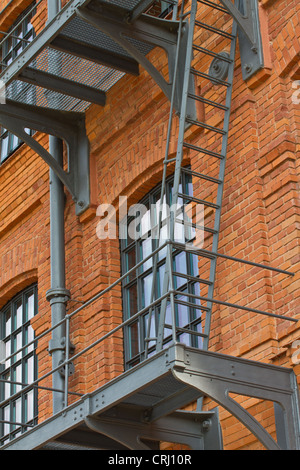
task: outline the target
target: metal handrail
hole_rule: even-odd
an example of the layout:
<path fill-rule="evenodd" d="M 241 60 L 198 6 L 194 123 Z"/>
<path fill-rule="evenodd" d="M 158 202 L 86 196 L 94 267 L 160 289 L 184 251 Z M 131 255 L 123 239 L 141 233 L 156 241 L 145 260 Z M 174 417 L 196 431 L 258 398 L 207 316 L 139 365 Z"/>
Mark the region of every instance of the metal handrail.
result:
<path fill-rule="evenodd" d="M 15 25 L 11 31 L 7 32 L 5 37 L 0 41 L 0 48 L 7 39 L 12 36 L 14 32 L 23 22 L 41 3 L 45 1 L 46 0 L 39 0 L 27 13 L 24 17 L 21 18 L 19 22 Z M 5 34 L 5 33 L 1 31 L 1 34 Z M 19 39 L 22 40 L 22 38 L 17 38 Z"/>

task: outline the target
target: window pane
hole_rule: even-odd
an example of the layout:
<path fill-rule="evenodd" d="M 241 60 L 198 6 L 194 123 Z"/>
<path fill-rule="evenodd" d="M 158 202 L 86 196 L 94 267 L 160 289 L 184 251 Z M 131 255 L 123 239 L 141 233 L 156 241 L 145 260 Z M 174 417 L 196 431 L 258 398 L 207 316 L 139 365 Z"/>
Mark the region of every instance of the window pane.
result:
<path fill-rule="evenodd" d="M 14 415 L 14 422 L 19 423 L 23 422 L 22 421 L 22 399 L 20 398 L 16 400 L 13 405 Z M 15 429 L 15 426 L 14 427 Z"/>
<path fill-rule="evenodd" d="M 182 252 L 175 256 L 175 271 L 181 274 L 187 274 L 187 266 L 186 253 Z M 178 289 L 180 287 L 188 281 L 185 278 L 177 276 L 176 279 L 177 287 Z"/>
<path fill-rule="evenodd" d="M 6 357 L 7 358 L 11 355 L 11 342 L 10 340 L 5 343 Z M 5 361 L 5 368 L 6 368 L 10 367 L 11 363 L 11 359 L 8 359 Z"/>
<path fill-rule="evenodd" d="M 15 384 L 15 391 L 16 393 L 20 391 L 22 388 L 22 386 L 20 385 L 18 385 L 22 383 L 22 365 L 20 364 L 14 369 L 13 374 L 13 381 L 18 383 L 19 384 Z"/>
<path fill-rule="evenodd" d="M 30 325 L 26 328 L 25 333 L 25 344 L 29 344 L 30 342 L 34 340 L 34 331 L 33 329 Z M 27 348 L 26 349 L 24 354 L 28 354 L 28 353 L 33 351 L 34 347 L 34 344 L 32 344 Z"/>
<path fill-rule="evenodd" d="M 13 348 L 13 352 L 15 352 L 19 350 L 22 346 L 22 333 L 18 333 L 14 338 Z M 22 357 L 22 352 L 20 352 L 13 358 L 14 362 L 15 362 L 21 359 Z"/>
<path fill-rule="evenodd" d="M 11 421 L 10 416 L 10 406 L 6 406 L 4 409 L 4 421 Z M 6 423 L 5 425 L 4 423 L 4 435 L 8 434 L 10 430 L 10 425 Z"/>
<path fill-rule="evenodd" d="M 153 280 L 153 275 L 152 273 L 142 279 L 142 308 L 144 308 L 148 306 L 151 302 L 151 296 Z"/>
<path fill-rule="evenodd" d="M 5 315 L 5 333 L 4 335 L 5 337 L 11 334 L 11 313 L 10 308 L 9 310 Z"/>
<path fill-rule="evenodd" d="M 1 138 L 1 163 L 6 158 L 8 154 L 9 136 L 7 135 Z"/>
<path fill-rule="evenodd" d="M 189 322 L 189 309 L 187 306 L 179 304 L 177 304 L 178 308 L 177 317 L 178 315 L 178 326 L 183 327 L 187 326 Z M 183 300 L 187 299 L 183 296 L 182 296 L 178 298 L 180 299 L 178 300 Z"/>
<path fill-rule="evenodd" d="M 16 303 L 15 324 L 15 329 L 17 329 L 22 326 L 23 322 L 23 305 L 21 300 Z"/>
<path fill-rule="evenodd" d="M 26 312 L 26 314 L 25 321 L 27 321 L 34 317 L 34 296 L 32 293 L 27 299 L 27 303 L 26 308 L 27 306 Z"/>
<path fill-rule="evenodd" d="M 156 337 L 155 324 L 155 319 L 153 314 L 152 312 L 151 319 L 149 335 L 149 338 L 154 338 Z M 149 322 L 149 315 L 146 315 L 144 318 L 144 328 L 145 336 L 146 338 L 148 334 Z M 156 344 L 156 342 L 155 341 L 151 341 L 149 342 L 148 343 L 148 348 L 150 348 Z"/>
<path fill-rule="evenodd" d="M 6 399 L 10 397 L 11 395 L 11 384 L 7 382 L 5 382 L 4 391 L 4 399 Z M 10 373 L 8 373 L 3 376 L 4 380 L 10 381 Z"/>
<path fill-rule="evenodd" d="M 144 259 L 152 253 L 152 239 L 150 238 L 145 239 L 147 240 L 142 241 L 141 246 L 141 259 Z M 142 271 L 145 271 L 153 266 L 152 265 L 153 262 L 151 257 L 149 260 L 145 262 L 142 266 Z"/>
<path fill-rule="evenodd" d="M 25 367 L 25 382 L 26 384 L 30 384 L 34 382 L 34 357 L 32 356 L 27 359 Z"/>
<path fill-rule="evenodd" d="M 135 356 L 139 353 L 140 349 L 139 338 L 139 324 L 140 323 L 136 322 L 134 324 L 129 327 L 129 337 L 130 353 L 130 357 L 134 357 Z"/>
<path fill-rule="evenodd" d="M 138 312 L 138 307 L 137 288 L 137 284 L 134 284 L 134 285 L 128 288 L 127 291 L 128 301 L 128 305 L 129 315 L 131 316 Z"/>
<path fill-rule="evenodd" d="M 25 399 L 25 422 L 29 422 L 29 421 L 33 420 L 34 416 L 34 393 L 32 389 L 31 391 L 26 394 Z"/>

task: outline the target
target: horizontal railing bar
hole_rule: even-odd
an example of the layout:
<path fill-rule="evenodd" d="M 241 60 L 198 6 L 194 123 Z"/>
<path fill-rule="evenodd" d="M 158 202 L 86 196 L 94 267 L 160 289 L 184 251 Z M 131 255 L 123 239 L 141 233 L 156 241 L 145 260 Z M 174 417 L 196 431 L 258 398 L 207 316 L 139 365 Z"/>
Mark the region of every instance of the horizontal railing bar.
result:
<path fill-rule="evenodd" d="M 117 332 L 119 330 L 131 323 L 133 322 L 142 315 L 147 312 L 151 308 L 166 298 L 169 297 L 169 292 L 168 292 L 163 295 L 154 301 L 146 307 L 135 314 L 110 331 L 90 345 L 75 355 L 72 356 L 71 360 L 73 361 L 82 355 L 87 352 L 95 346 L 99 344 L 110 336 Z M 61 366 L 63 367 L 67 361 L 65 361 Z"/>
<path fill-rule="evenodd" d="M 63 362 L 58 366 L 54 368 L 49 372 L 45 374 L 20 391 L 16 393 L 10 397 L 1 402 L 0 401 L 0 406 L 4 406 L 22 394 L 26 393 L 27 391 L 32 389 L 34 385 L 45 379 L 51 375 L 55 372 L 62 369 L 66 365 L 78 358 L 91 349 L 96 346 L 109 337 L 128 324 L 129 324 L 151 308 L 153 306 L 159 303 L 164 299 L 169 296 L 169 291 L 162 296 L 134 315 L 116 327 L 87 347 L 75 355 L 74 355 L 66 361 Z M 65 319 L 60 322 L 61 323 L 66 320 L 66 316 Z"/>
<path fill-rule="evenodd" d="M 14 32 L 23 22 L 32 12 L 35 9 L 45 0 L 41 0 L 36 4 L 34 4 L 30 10 L 29 10 L 25 16 L 21 18 L 19 22 L 16 24 L 12 30 L 8 32 L 7 36 L 3 38 L 0 42 L 0 48 L 2 45 Z"/>
<path fill-rule="evenodd" d="M 129 275 L 141 266 L 150 259 L 157 253 L 165 248 L 170 242 L 169 239 L 161 245 L 161 246 L 157 248 L 150 254 L 128 271 L 112 284 L 102 291 L 97 294 L 88 301 L 84 303 L 74 311 L 66 315 L 63 319 L 58 322 L 53 326 L 49 328 L 24 346 L 20 348 L 12 354 L 4 359 L 7 361 L 12 358 L 45 336 L 63 324 L 69 319 L 86 307 L 90 305 L 125 279 Z"/>
<path fill-rule="evenodd" d="M 45 387 L 36 385 L 33 385 L 32 388 L 35 388 L 47 391 L 51 391 L 60 393 L 64 393 L 64 391 L 62 390 L 57 389 L 49 387 Z M 12 381 L 3 379 L 0 379 L 0 383 L 5 383 L 22 386 L 23 387 L 27 387 L 32 385 L 19 382 Z M 79 396 L 80 397 L 84 395 L 84 394 L 79 393 L 75 392 L 67 392 L 71 395 Z M 22 391 L 23 390 L 19 391 L 22 392 Z"/>
<path fill-rule="evenodd" d="M 200 310 L 206 311 L 210 311 L 210 308 L 209 308 L 205 306 L 195 304 L 195 303 L 184 301 L 180 299 L 174 299 L 174 302 L 179 304 Z"/>
<path fill-rule="evenodd" d="M 203 333 L 197 332 L 193 330 L 190 329 L 177 326 L 175 328 L 176 332 L 183 332 L 197 336 L 200 336 L 206 338 L 209 336 Z M 163 326 L 167 329 L 173 329 L 172 325 L 166 324 Z"/>
<path fill-rule="evenodd" d="M 206 254 L 208 258 L 211 258 L 218 257 L 238 262 L 256 267 L 258 267 L 269 270 L 284 274 L 291 276 L 295 276 L 295 273 L 294 273 L 284 270 L 270 266 L 261 264 L 254 262 L 223 254 L 204 249 L 197 248 L 193 249 L 189 246 L 188 251 L 192 253 L 205 256 Z M 177 246 L 178 250 L 180 247 L 183 249 L 185 248 L 185 244 L 179 242 L 173 241 L 171 242 L 173 246 Z"/>
<path fill-rule="evenodd" d="M 176 218 L 175 221 L 177 223 L 188 227 L 192 227 L 192 228 L 201 230 L 207 232 L 211 234 L 216 234 L 218 233 L 217 230 L 207 227 L 194 223 L 196 222 L 191 222 L 187 220 L 184 220 Z"/>
<path fill-rule="evenodd" d="M 293 322 L 297 323 L 298 321 L 299 320 L 293 318 L 268 312 L 248 307 L 245 307 L 240 305 L 214 299 L 193 294 L 184 292 L 176 291 L 178 290 L 174 290 L 169 292 L 169 294 L 173 293 L 174 295 L 178 295 L 178 294 L 186 296 L 197 299 L 206 301 L 210 303 L 214 303 L 247 311 L 268 316 Z"/>
<path fill-rule="evenodd" d="M 7 424 L 14 425 L 20 427 L 30 427 L 32 428 L 36 426 L 35 424 L 20 423 L 11 421 L 0 420 L 0 424 Z M 15 429 L 11 431 L 8 434 L 15 432 L 16 431 Z"/>
<path fill-rule="evenodd" d="M 200 337 L 206 338 L 209 336 L 207 335 L 187 328 L 177 327 L 176 328 L 176 334 L 178 330 L 179 333 L 185 333 Z"/>
<path fill-rule="evenodd" d="M 220 207 L 220 206 L 216 204 L 209 201 L 197 198 L 193 196 L 182 194 L 184 193 L 178 193 L 178 197 L 203 205 L 216 209 L 219 209 Z"/>

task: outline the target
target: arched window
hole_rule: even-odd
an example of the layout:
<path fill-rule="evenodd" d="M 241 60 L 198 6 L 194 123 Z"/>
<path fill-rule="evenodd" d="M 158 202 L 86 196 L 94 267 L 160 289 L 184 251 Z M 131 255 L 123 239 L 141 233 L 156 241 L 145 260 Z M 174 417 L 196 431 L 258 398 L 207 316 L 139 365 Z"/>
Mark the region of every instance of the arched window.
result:
<path fill-rule="evenodd" d="M 122 228 L 127 228 L 125 235 L 121 238 L 122 270 L 123 275 L 153 252 L 159 243 L 155 237 L 157 226 L 161 192 L 161 185 L 157 185 L 134 209 L 129 208 L 126 224 L 122 222 Z M 133 315 L 149 306 L 152 301 L 159 298 L 162 294 L 166 260 L 166 248 L 159 252 L 153 296 L 152 291 L 154 270 L 152 257 L 139 268 L 126 277 L 122 286 L 124 320 L 130 319 Z M 148 328 L 149 311 L 145 312 L 137 319 L 127 325 L 124 330 L 124 342 L 125 364 L 127 368 L 135 365 L 145 359 L 146 342 L 148 342 L 148 356 L 155 353 L 156 342 L 150 339 L 157 336 L 161 304 L 154 307 L 151 323 Z M 188 332 L 201 332 L 201 309 L 192 306 L 200 303 L 198 299 L 190 299 L 183 295 L 176 294 L 176 323 L 178 334 L 178 341 L 198 348 L 202 347 L 201 337 Z M 172 255 L 173 263 L 173 278 L 176 291 L 200 296 L 200 285 L 197 280 L 198 272 L 197 256 L 186 250 L 174 250 Z M 166 213 L 172 205 L 173 176 L 167 180 L 165 198 L 163 202 L 161 237 L 159 242 L 161 247 L 167 236 L 167 222 Z M 184 242 L 192 242 L 195 233 L 192 223 L 187 224 L 177 223 L 175 232 L 177 241 Z M 189 196 L 193 195 L 192 181 L 189 173 L 184 173 L 182 179 L 180 194 Z M 171 311 L 169 303 L 166 310 L 164 346 L 171 342 Z M 177 218 L 183 218 L 183 204 L 187 204 L 180 196 L 178 204 Z M 147 340 L 147 330 L 150 334 Z"/>
<path fill-rule="evenodd" d="M 37 388 L 28 389 L 23 393 L 18 394 L 15 398 L 9 399 L 37 379 L 37 359 L 35 353 L 34 332 L 29 320 L 37 314 L 37 286 L 33 285 L 16 296 L 4 307 L 0 311 L 0 335 L 2 355 L 0 367 L 0 440 L 1 445 L 30 428 L 32 424 L 36 423 L 37 417 Z"/>
<path fill-rule="evenodd" d="M 3 70 L 14 61 L 30 42 L 34 39 L 35 35 L 31 20 L 35 13 L 34 7 L 35 3 L 34 1 L 19 17 L 7 34 L 1 42 L 1 48 L 0 52 L 1 58 L 1 66 Z M 14 151 L 18 149 L 22 142 L 19 138 L 4 128 L 0 128 L 0 164 L 6 160 Z M 16 97 L 23 92 L 24 87 L 22 81 L 14 83 L 9 93 Z M 33 135 L 33 131 L 26 129 L 27 134 Z M 29 98 L 27 102 L 31 102 Z"/>

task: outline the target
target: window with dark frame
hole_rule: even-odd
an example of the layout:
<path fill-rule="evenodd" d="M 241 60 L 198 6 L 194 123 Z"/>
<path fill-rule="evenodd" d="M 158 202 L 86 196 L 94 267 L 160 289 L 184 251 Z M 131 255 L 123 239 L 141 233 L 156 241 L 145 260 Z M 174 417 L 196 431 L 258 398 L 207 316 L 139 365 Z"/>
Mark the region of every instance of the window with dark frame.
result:
<path fill-rule="evenodd" d="M 148 209 L 141 217 L 137 217 L 140 221 L 135 239 L 130 238 L 130 230 L 135 222 L 134 218 L 129 216 L 126 222 L 127 232 L 121 241 L 122 265 L 122 271 L 123 275 L 153 252 L 157 246 L 158 241 L 153 236 L 157 227 L 159 209 L 161 193 L 161 185 L 158 185 L 139 202 Z M 154 295 L 152 299 L 153 259 L 152 257 L 124 279 L 122 287 L 124 320 L 130 319 L 133 315 L 145 308 L 153 301 L 162 295 L 163 282 L 166 260 L 166 247 L 159 252 L 158 260 L 156 285 Z M 150 332 L 149 339 L 157 336 L 161 304 L 154 306 L 151 318 L 151 323 L 148 327 L 149 315 L 149 310 L 124 328 L 124 343 L 125 365 L 127 369 L 136 365 L 145 359 L 147 328 Z M 200 284 L 197 280 L 198 272 L 198 257 L 189 251 L 173 250 L 173 271 L 183 276 L 173 275 L 175 290 L 200 296 Z M 176 295 L 176 309 L 175 314 L 177 327 L 200 333 L 202 332 L 201 317 L 201 309 L 188 306 L 186 300 L 199 306 L 201 302 L 197 299 L 188 299 L 183 295 Z M 195 233 L 191 223 L 188 228 L 181 223 L 176 223 L 175 230 L 175 237 L 177 241 L 191 242 Z M 201 348 L 202 343 L 201 337 L 194 334 L 178 330 L 178 341 L 194 347 Z M 164 346 L 171 342 L 172 337 L 170 305 L 168 303 L 166 312 Z M 180 193 L 191 196 L 193 195 L 191 176 L 184 173 L 180 187 Z M 172 205 L 173 176 L 167 180 L 165 199 L 162 203 L 169 207 Z M 167 236 L 167 221 L 163 209 L 161 234 L 159 243 L 161 247 Z M 152 340 L 148 342 L 148 357 L 155 353 L 156 342 Z M 182 207 L 180 211 L 183 216 L 183 199 L 179 198 L 178 207 Z"/>
<path fill-rule="evenodd" d="M 2 69 L 11 64 L 32 40 L 34 39 L 35 35 L 34 29 L 31 23 L 31 20 L 35 13 L 35 9 L 33 8 L 36 2 L 33 2 L 19 17 L 12 27 L 8 32 L 7 39 L 4 40 L 1 47 L 1 63 Z M 0 164 L 4 162 L 7 158 L 19 148 L 22 142 L 18 137 L 14 135 L 6 129 L 1 127 L 0 134 Z M 13 96 L 17 96 L 18 94 L 23 92 L 24 84 L 20 82 L 16 82 L 11 85 L 15 88 L 12 91 Z M 33 135 L 33 131 L 29 129 L 24 129 L 29 135 Z M 30 87 L 29 93 L 31 96 L 32 90 Z M 33 102 L 29 98 L 28 102 Z"/>
<path fill-rule="evenodd" d="M 37 388 L 32 387 L 21 393 L 22 389 L 34 382 L 37 378 L 37 359 L 35 351 L 36 345 L 34 342 L 34 331 L 30 323 L 31 319 L 37 314 L 38 307 L 37 300 L 37 286 L 34 285 L 26 289 L 16 296 L 4 307 L 0 311 L 0 339 L 6 356 L 0 365 L 0 403 L 4 402 L 0 409 L 0 445 L 4 445 L 8 441 L 29 429 L 33 425 L 37 423 Z M 8 399 L 19 392 L 15 399 L 10 400 Z M 15 355 L 13 354 L 22 348 L 22 350 Z"/>

